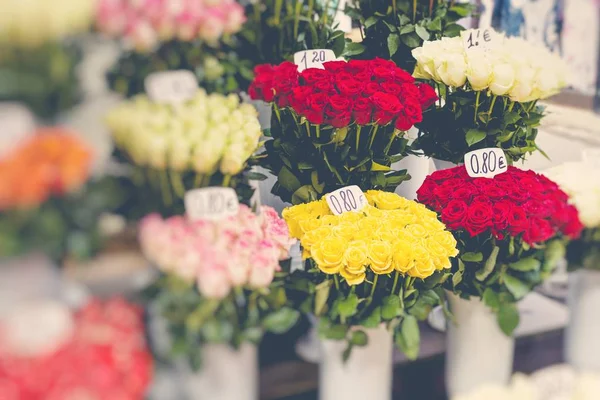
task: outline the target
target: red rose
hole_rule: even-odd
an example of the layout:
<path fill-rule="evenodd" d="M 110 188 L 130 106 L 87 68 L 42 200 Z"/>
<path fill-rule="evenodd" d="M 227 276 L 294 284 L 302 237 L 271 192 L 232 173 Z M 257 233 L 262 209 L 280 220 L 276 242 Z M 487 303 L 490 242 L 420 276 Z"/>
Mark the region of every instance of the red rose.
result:
<path fill-rule="evenodd" d="M 411 74 L 404 70 L 398 67 L 395 71 L 395 77 L 397 82 L 402 83 L 409 83 L 411 84 L 415 82 L 414 78 Z"/>
<path fill-rule="evenodd" d="M 454 192 L 450 195 L 452 199 L 461 200 L 469 203 L 476 194 L 477 192 L 474 186 L 470 184 L 461 184 L 460 180 L 457 179 L 458 183 L 456 184 Z"/>
<path fill-rule="evenodd" d="M 377 81 L 380 82 L 392 82 L 394 78 L 394 70 L 391 68 L 382 66 L 378 66 L 373 69 L 373 74 Z"/>
<path fill-rule="evenodd" d="M 333 78 L 329 71 L 317 68 L 310 68 L 304 70 L 300 75 L 300 80 L 304 82 L 308 85 L 313 85 L 317 82 L 322 81 L 329 81 Z"/>
<path fill-rule="evenodd" d="M 325 116 L 325 110 L 328 103 L 328 96 L 322 93 L 315 93 L 307 96 L 307 107 L 302 114 L 304 115 L 311 124 L 319 125 L 323 124 Z"/>
<path fill-rule="evenodd" d="M 353 114 L 357 124 L 362 125 L 366 125 L 371 123 L 373 111 L 373 107 L 370 100 L 366 98 L 358 98 L 354 104 Z"/>
<path fill-rule="evenodd" d="M 438 100 L 438 96 L 433 88 L 427 84 L 422 83 L 418 86 L 419 92 L 419 100 L 423 109 L 427 109 Z"/>
<path fill-rule="evenodd" d="M 419 103 L 416 100 L 408 99 L 404 101 L 404 113 L 411 121 L 414 124 L 422 121 L 422 111 Z"/>
<path fill-rule="evenodd" d="M 339 91 L 341 95 L 352 97 L 356 96 L 363 91 L 364 83 L 354 79 L 342 81 L 337 80 L 336 84 Z"/>
<path fill-rule="evenodd" d="M 454 169 L 456 168 L 448 168 L 450 169 L 440 170 L 436 171 L 430 175 L 431 178 L 437 181 L 445 180 L 454 177 L 455 174 Z"/>
<path fill-rule="evenodd" d="M 431 205 L 434 196 L 433 192 L 437 186 L 435 182 L 431 179 L 427 179 L 421 186 L 417 191 L 417 198 L 420 203 L 432 206 Z M 435 209 L 437 207 L 431 207 Z"/>
<path fill-rule="evenodd" d="M 334 95 L 329 98 L 329 105 L 326 109 L 325 113 L 327 117 L 327 121 L 326 122 L 336 128 L 340 128 L 349 124 L 352 113 L 352 109 L 353 105 L 352 101 L 346 97 L 341 95 Z"/>
<path fill-rule="evenodd" d="M 462 228 L 465 220 L 467 216 L 468 207 L 466 203 L 462 201 L 456 200 L 451 200 L 442 211 L 441 216 L 442 221 L 452 230 L 457 230 Z"/>
<path fill-rule="evenodd" d="M 345 61 L 330 61 L 328 62 L 323 63 L 324 68 L 328 71 L 334 73 L 346 70 L 347 64 Z"/>
<path fill-rule="evenodd" d="M 266 75 L 268 76 L 273 74 L 275 70 L 274 66 L 270 64 L 264 64 L 260 65 L 257 65 L 254 69 L 255 76 L 258 77 L 262 75 Z"/>
<path fill-rule="evenodd" d="M 490 185 L 482 189 L 482 193 L 491 199 L 500 199 L 505 197 L 506 196 L 506 192 L 497 186 L 495 185 Z"/>
<path fill-rule="evenodd" d="M 402 91 L 402 87 L 396 83 L 392 83 L 384 82 L 385 83 L 381 83 L 381 88 L 382 88 L 384 92 L 398 96 L 401 92 Z"/>
<path fill-rule="evenodd" d="M 542 243 L 548 240 L 554 235 L 554 231 L 549 221 L 539 218 L 532 218 L 530 221 L 529 228 L 525 232 L 523 236 L 523 240 L 527 243 L 532 245 L 536 243 Z"/>
<path fill-rule="evenodd" d="M 550 216 L 553 210 L 553 205 L 548 203 L 543 202 L 538 200 L 534 200 L 530 199 L 522 205 L 524 210 L 530 218 L 533 217 L 546 218 Z"/>
<path fill-rule="evenodd" d="M 509 223 L 509 217 L 513 208 L 512 204 L 508 201 L 501 201 L 493 204 L 493 217 L 494 229 L 497 234 L 505 230 Z"/>
<path fill-rule="evenodd" d="M 448 181 L 446 181 L 439 185 L 434 189 L 434 194 L 440 203 L 444 204 L 450 200 L 452 194 L 455 189 L 456 189 L 452 183 L 448 183 Z"/>
<path fill-rule="evenodd" d="M 529 226 L 529 222 L 526 214 L 522 208 L 514 205 L 509 214 L 508 219 L 508 231 L 512 236 L 516 236 L 521 233 L 527 230 Z"/>
<path fill-rule="evenodd" d="M 540 183 L 538 179 L 535 176 L 535 174 L 531 174 L 530 176 L 524 176 L 519 179 L 519 187 L 528 192 L 535 193 L 539 192 L 544 190 L 544 185 Z"/>
<path fill-rule="evenodd" d="M 250 85 L 248 92 L 252 100 L 262 100 L 268 102 L 272 102 L 274 98 L 273 81 L 273 75 L 266 74 L 262 74 L 256 77 L 254 81 Z"/>
<path fill-rule="evenodd" d="M 346 63 L 345 71 L 346 71 L 352 74 L 356 74 L 370 70 L 371 65 L 370 61 L 364 60 L 351 60 Z"/>
<path fill-rule="evenodd" d="M 576 239 L 579 238 L 584 228 L 584 227 L 579 218 L 578 210 L 574 206 L 569 206 L 568 211 L 567 209 L 568 222 L 563 228 L 562 230 L 565 235 L 572 239 Z"/>
<path fill-rule="evenodd" d="M 370 97 L 376 93 L 380 92 L 383 90 L 379 84 L 375 82 L 368 82 L 365 86 L 363 90 L 363 97 Z"/>
<path fill-rule="evenodd" d="M 378 124 L 383 125 L 387 124 L 402 111 L 403 106 L 396 97 L 387 93 L 379 92 L 372 95 L 371 100 L 375 108 L 375 120 Z"/>
<path fill-rule="evenodd" d="M 510 193 L 509 192 L 509 197 L 516 202 L 520 204 L 526 201 L 530 196 L 530 192 L 521 188 L 521 187 L 517 188 L 513 187 Z"/>
<path fill-rule="evenodd" d="M 475 236 L 483 232 L 492 226 L 493 210 L 490 204 L 478 201 L 474 201 L 468 208 L 465 224 L 465 228 L 471 236 Z"/>
<path fill-rule="evenodd" d="M 335 87 L 333 81 L 325 80 L 321 80 L 323 81 L 319 81 L 315 82 L 314 86 L 314 90 L 320 92 L 330 94 L 332 95 L 337 93 L 336 92 Z"/>
<path fill-rule="evenodd" d="M 371 82 L 372 75 L 371 74 L 369 71 L 364 71 L 353 74 L 354 78 L 364 84 Z"/>
<path fill-rule="evenodd" d="M 403 83 L 405 84 L 401 84 L 401 92 L 399 93 L 402 98 L 403 103 L 407 101 L 413 101 L 420 104 L 419 101 L 420 93 L 418 87 L 411 83 Z"/>
<path fill-rule="evenodd" d="M 307 99 L 313 92 L 312 88 L 304 86 L 300 86 L 293 89 L 289 102 L 293 109 L 299 114 L 303 114 L 305 110 L 309 107 Z"/>
<path fill-rule="evenodd" d="M 395 128 L 402 131 L 408 131 L 413 125 L 411 118 L 402 113 L 402 114 L 397 117 L 395 124 Z"/>

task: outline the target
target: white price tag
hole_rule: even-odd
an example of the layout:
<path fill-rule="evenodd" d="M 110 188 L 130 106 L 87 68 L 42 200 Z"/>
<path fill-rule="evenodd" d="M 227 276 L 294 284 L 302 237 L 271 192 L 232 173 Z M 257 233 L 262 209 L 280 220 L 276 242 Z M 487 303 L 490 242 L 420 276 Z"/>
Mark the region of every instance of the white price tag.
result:
<path fill-rule="evenodd" d="M 0 103 L 0 158 L 10 153 L 20 142 L 33 134 L 35 130 L 36 126 L 34 117 L 28 109 L 16 103 Z"/>
<path fill-rule="evenodd" d="M 184 201 L 186 212 L 188 217 L 193 220 L 200 219 L 215 221 L 223 219 L 237 214 L 239 210 L 239 203 L 237 195 L 234 189 L 222 187 L 210 187 L 206 188 L 196 189 L 189 191 L 185 194 Z"/>
<path fill-rule="evenodd" d="M 464 157 L 464 162 L 468 175 L 473 178 L 491 178 L 507 171 L 507 164 L 506 157 L 502 149 L 498 148 L 487 148 L 469 152 Z"/>
<path fill-rule="evenodd" d="M 596 167 L 600 167 L 600 148 L 592 148 L 590 149 L 584 149 L 582 152 L 582 156 L 583 162 L 589 165 Z"/>
<path fill-rule="evenodd" d="M 330 209 L 334 215 L 339 215 L 348 212 L 356 212 L 361 210 L 368 203 L 364 194 L 358 186 L 353 185 L 342 188 L 330 193 L 325 196 L 326 201 Z"/>
<path fill-rule="evenodd" d="M 301 72 L 306 69 L 313 68 L 324 69 L 323 63 L 336 60 L 335 54 L 332 50 L 326 49 L 317 49 L 311 50 L 301 51 L 294 54 L 294 62 L 298 67 L 298 71 Z"/>
<path fill-rule="evenodd" d="M 151 74 L 145 79 L 145 89 L 147 94 L 152 101 L 160 103 L 180 103 L 188 100 L 194 97 L 199 88 L 195 75 L 191 71 L 183 70 L 171 71 L 159 72 Z"/>
<path fill-rule="evenodd" d="M 485 51 L 497 47 L 502 41 L 504 37 L 496 32 L 492 29 L 487 28 L 485 29 L 472 29 L 461 32 L 464 47 L 466 51 L 477 50 L 483 50 Z"/>

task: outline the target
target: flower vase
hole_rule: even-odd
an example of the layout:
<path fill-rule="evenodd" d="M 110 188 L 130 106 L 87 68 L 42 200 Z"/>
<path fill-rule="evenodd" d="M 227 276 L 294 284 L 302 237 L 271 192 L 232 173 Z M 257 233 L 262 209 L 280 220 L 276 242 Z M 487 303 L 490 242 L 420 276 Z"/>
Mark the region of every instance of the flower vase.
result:
<path fill-rule="evenodd" d="M 205 345 L 202 349 L 202 364 L 199 371 L 193 371 L 186 365 L 182 372 L 184 390 L 186 399 L 193 400 L 258 400 L 259 396 L 258 385 L 259 376 L 258 369 L 258 359 L 257 346 L 245 342 L 238 350 L 224 344 L 213 344 Z"/>
<path fill-rule="evenodd" d="M 483 385 L 505 385 L 509 382 L 512 371 L 514 351 L 514 338 L 506 336 L 499 327 L 496 316 L 479 298 L 473 297 L 468 300 L 463 299 L 453 293 L 448 293 L 448 300 L 451 311 L 455 318 L 455 323 L 447 322 L 447 347 L 445 373 L 447 391 L 450 397 L 466 394 Z"/>
<path fill-rule="evenodd" d="M 449 161 L 446 161 L 433 158 L 432 160 L 434 165 L 434 171 L 436 171 L 448 169 L 458 166 L 458 164 L 453 163 Z"/>
<path fill-rule="evenodd" d="M 391 333 L 383 326 L 378 328 L 364 330 L 368 336 L 368 344 L 364 347 L 354 347 L 347 361 L 343 362 L 343 353 L 347 346 L 346 342 L 342 341 L 326 340 L 321 340 L 321 360 L 319 374 L 319 400 L 392 400 L 392 369 L 393 341 Z"/>
<path fill-rule="evenodd" d="M 570 320 L 565 333 L 565 360 L 577 370 L 596 372 L 600 372 L 600 337 L 600 319 L 597 308 L 600 304 L 600 270 L 581 269 L 570 273 L 569 280 L 568 304 L 570 312 Z"/>

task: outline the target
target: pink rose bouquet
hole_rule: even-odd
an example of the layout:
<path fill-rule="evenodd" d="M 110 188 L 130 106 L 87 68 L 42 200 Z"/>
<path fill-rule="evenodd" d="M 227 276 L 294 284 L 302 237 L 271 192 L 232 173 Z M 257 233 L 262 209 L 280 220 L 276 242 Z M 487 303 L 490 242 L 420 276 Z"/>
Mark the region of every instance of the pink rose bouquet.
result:
<path fill-rule="evenodd" d="M 159 0 L 101 0 L 98 6 L 96 18 L 96 25 L 101 32 L 116 37 L 123 37 L 133 43 L 138 50 L 147 50 L 152 48 L 158 43 L 176 39 L 181 41 L 188 42 L 198 39 L 210 43 L 215 43 L 224 35 L 233 34 L 239 31 L 245 21 L 244 8 L 234 0 L 183 0 L 179 1 Z"/>
<path fill-rule="evenodd" d="M 241 205 L 236 215 L 217 221 L 193 220 L 178 215 L 164 220 L 156 214 L 148 215 L 140 224 L 140 243 L 145 256 L 160 269 L 163 275 L 157 284 L 158 294 L 157 303 L 164 307 L 160 309 L 174 332 L 184 328 L 186 338 L 194 338 L 194 342 L 229 343 L 235 347 L 246 341 L 256 343 L 260 340 L 265 330 L 280 333 L 287 331 L 297 320 L 299 313 L 295 310 L 286 307 L 286 295 L 281 283 L 275 278 L 280 274 L 284 275 L 281 266 L 283 261 L 289 258 L 289 251 L 295 240 L 290 238 L 287 225 L 272 208 L 263 206 L 260 215 L 254 214 L 248 206 Z M 188 351 L 192 358 L 199 348 L 191 342 Z"/>

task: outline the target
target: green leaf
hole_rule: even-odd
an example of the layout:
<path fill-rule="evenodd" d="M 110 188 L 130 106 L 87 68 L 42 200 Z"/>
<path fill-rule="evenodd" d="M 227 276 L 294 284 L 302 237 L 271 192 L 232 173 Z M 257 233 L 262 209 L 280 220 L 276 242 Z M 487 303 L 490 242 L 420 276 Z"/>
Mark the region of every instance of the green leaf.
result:
<path fill-rule="evenodd" d="M 376 23 L 377 23 L 378 19 L 378 18 L 374 16 L 370 16 L 372 17 L 367 18 L 364 24 L 365 28 L 369 28 L 370 27 Z"/>
<path fill-rule="evenodd" d="M 395 295 L 391 295 L 386 297 L 382 300 L 382 306 L 381 315 L 382 319 L 387 320 L 391 320 L 395 318 L 400 315 L 402 310 L 399 297 Z"/>
<path fill-rule="evenodd" d="M 461 5 L 456 5 L 449 8 L 450 11 L 455 13 L 462 17 L 464 17 L 468 16 L 471 12 L 472 11 L 468 8 Z"/>
<path fill-rule="evenodd" d="M 400 36 L 401 41 L 406 45 L 411 48 L 415 48 L 420 46 L 421 42 L 419 36 L 415 33 L 407 33 L 409 34 L 404 34 Z"/>
<path fill-rule="evenodd" d="M 494 246 L 490 255 L 486 261 L 483 268 L 476 273 L 476 279 L 483 282 L 493 271 L 495 267 L 498 254 L 500 249 L 498 246 Z"/>
<path fill-rule="evenodd" d="M 337 310 L 338 310 L 340 316 L 345 317 L 350 317 L 356 314 L 357 310 L 358 302 L 358 297 L 355 293 L 350 293 L 347 298 L 338 302 Z"/>
<path fill-rule="evenodd" d="M 350 43 L 346 43 L 346 46 L 344 52 L 341 56 L 348 57 L 360 54 L 364 52 L 365 48 L 363 44 L 352 42 L 348 42 Z"/>
<path fill-rule="evenodd" d="M 278 175 L 278 183 L 287 190 L 292 193 L 302 186 L 300 180 L 285 166 L 281 168 L 281 169 Z"/>
<path fill-rule="evenodd" d="M 506 275 L 502 278 L 504 278 L 504 283 L 511 294 L 518 300 L 522 298 L 529 293 L 531 289 L 528 285 L 517 278 L 510 275 Z"/>
<path fill-rule="evenodd" d="M 419 320 L 425 320 L 428 316 L 431 311 L 432 307 L 437 305 L 440 303 L 440 299 L 436 292 L 432 290 L 428 290 L 426 291 L 422 291 L 420 295 L 417 299 L 415 303 L 410 309 L 410 314 L 415 316 Z"/>
<path fill-rule="evenodd" d="M 314 311 L 316 316 L 320 316 L 324 310 L 328 299 L 332 282 L 331 280 L 326 280 L 319 284 L 315 288 L 315 306 Z"/>
<path fill-rule="evenodd" d="M 520 319 L 518 310 L 515 304 L 511 303 L 507 303 L 501 305 L 498 311 L 497 316 L 497 320 L 499 325 L 501 329 L 507 336 L 511 336 L 518 325 Z"/>
<path fill-rule="evenodd" d="M 360 330 L 356 330 L 351 333 L 350 343 L 357 346 L 362 347 L 366 346 L 368 343 L 368 337 L 366 333 L 364 331 Z"/>
<path fill-rule="evenodd" d="M 394 34 L 390 34 L 387 39 L 388 50 L 391 58 L 393 56 L 397 53 L 400 43 L 400 39 L 398 35 Z"/>
<path fill-rule="evenodd" d="M 327 339 L 336 340 L 341 340 L 345 339 L 348 329 L 348 327 L 344 325 L 333 325 L 328 321 L 327 321 L 322 318 L 319 323 L 318 330 L 319 335 Z"/>
<path fill-rule="evenodd" d="M 263 326 L 269 331 L 273 333 L 280 334 L 287 332 L 289 329 L 295 325 L 299 318 L 300 314 L 298 311 L 291 308 L 286 307 L 267 315 L 263 322 Z"/>
<path fill-rule="evenodd" d="M 319 194 L 322 193 L 325 187 L 325 183 L 320 183 L 318 179 L 318 171 L 315 170 L 311 172 L 311 182 L 313 187 Z"/>
<path fill-rule="evenodd" d="M 402 321 L 399 332 L 397 332 L 395 340 L 397 345 L 404 353 L 408 359 L 415 360 L 418 356 L 420 344 L 420 333 L 417 320 L 414 316 L 408 315 Z"/>
<path fill-rule="evenodd" d="M 479 130 L 475 129 L 469 129 L 466 133 L 465 139 L 468 146 L 471 146 L 475 144 L 480 142 L 486 138 L 486 132 L 484 131 Z"/>
<path fill-rule="evenodd" d="M 360 324 L 362 326 L 366 328 L 374 328 L 378 327 L 381 323 L 381 307 L 376 307 L 367 318 L 363 319 Z"/>
<path fill-rule="evenodd" d="M 234 331 L 233 327 L 229 321 L 219 321 L 215 319 L 207 320 L 202 329 L 202 335 L 208 342 L 213 343 L 224 343 L 228 342 L 232 339 Z"/>
<path fill-rule="evenodd" d="M 461 255 L 460 256 L 461 259 L 466 262 L 479 262 L 483 261 L 483 254 L 480 252 L 476 253 L 470 252 L 468 252 Z"/>
<path fill-rule="evenodd" d="M 535 270 L 539 269 L 541 265 L 541 262 L 533 257 L 527 257 L 529 258 L 524 258 L 514 263 L 509 263 L 509 268 L 515 270 L 523 272 Z"/>
<path fill-rule="evenodd" d="M 487 306 L 493 310 L 498 310 L 500 305 L 500 302 L 498 294 L 491 288 L 486 288 L 483 294 L 483 301 Z"/>
<path fill-rule="evenodd" d="M 371 164 L 371 171 L 381 171 L 386 172 L 391 170 L 392 169 L 388 166 L 383 165 L 373 161 Z"/>
<path fill-rule="evenodd" d="M 431 31 L 441 31 L 442 27 L 442 19 L 440 18 L 436 18 L 432 20 L 427 24 L 427 28 Z"/>
<path fill-rule="evenodd" d="M 249 180 L 254 180 L 263 181 L 267 179 L 268 177 L 265 175 L 261 173 L 255 172 L 248 172 L 246 175 Z"/>
<path fill-rule="evenodd" d="M 425 41 L 425 40 L 429 40 L 430 36 L 429 32 L 424 27 L 420 25 L 416 25 L 415 27 L 415 31 L 419 37 Z"/>
<path fill-rule="evenodd" d="M 411 25 L 406 25 L 401 28 L 399 32 L 401 35 L 404 34 L 410 33 L 415 31 L 415 25 Z"/>
<path fill-rule="evenodd" d="M 243 333 L 244 339 L 250 342 L 255 344 L 259 344 L 263 336 L 263 330 L 259 327 L 252 327 L 245 329 Z"/>
<path fill-rule="evenodd" d="M 457 272 L 453 274 L 452 279 L 453 287 L 456 287 L 462 280 L 465 270 L 465 266 L 462 260 L 459 257 L 458 262 L 458 264 L 459 268 Z"/>

